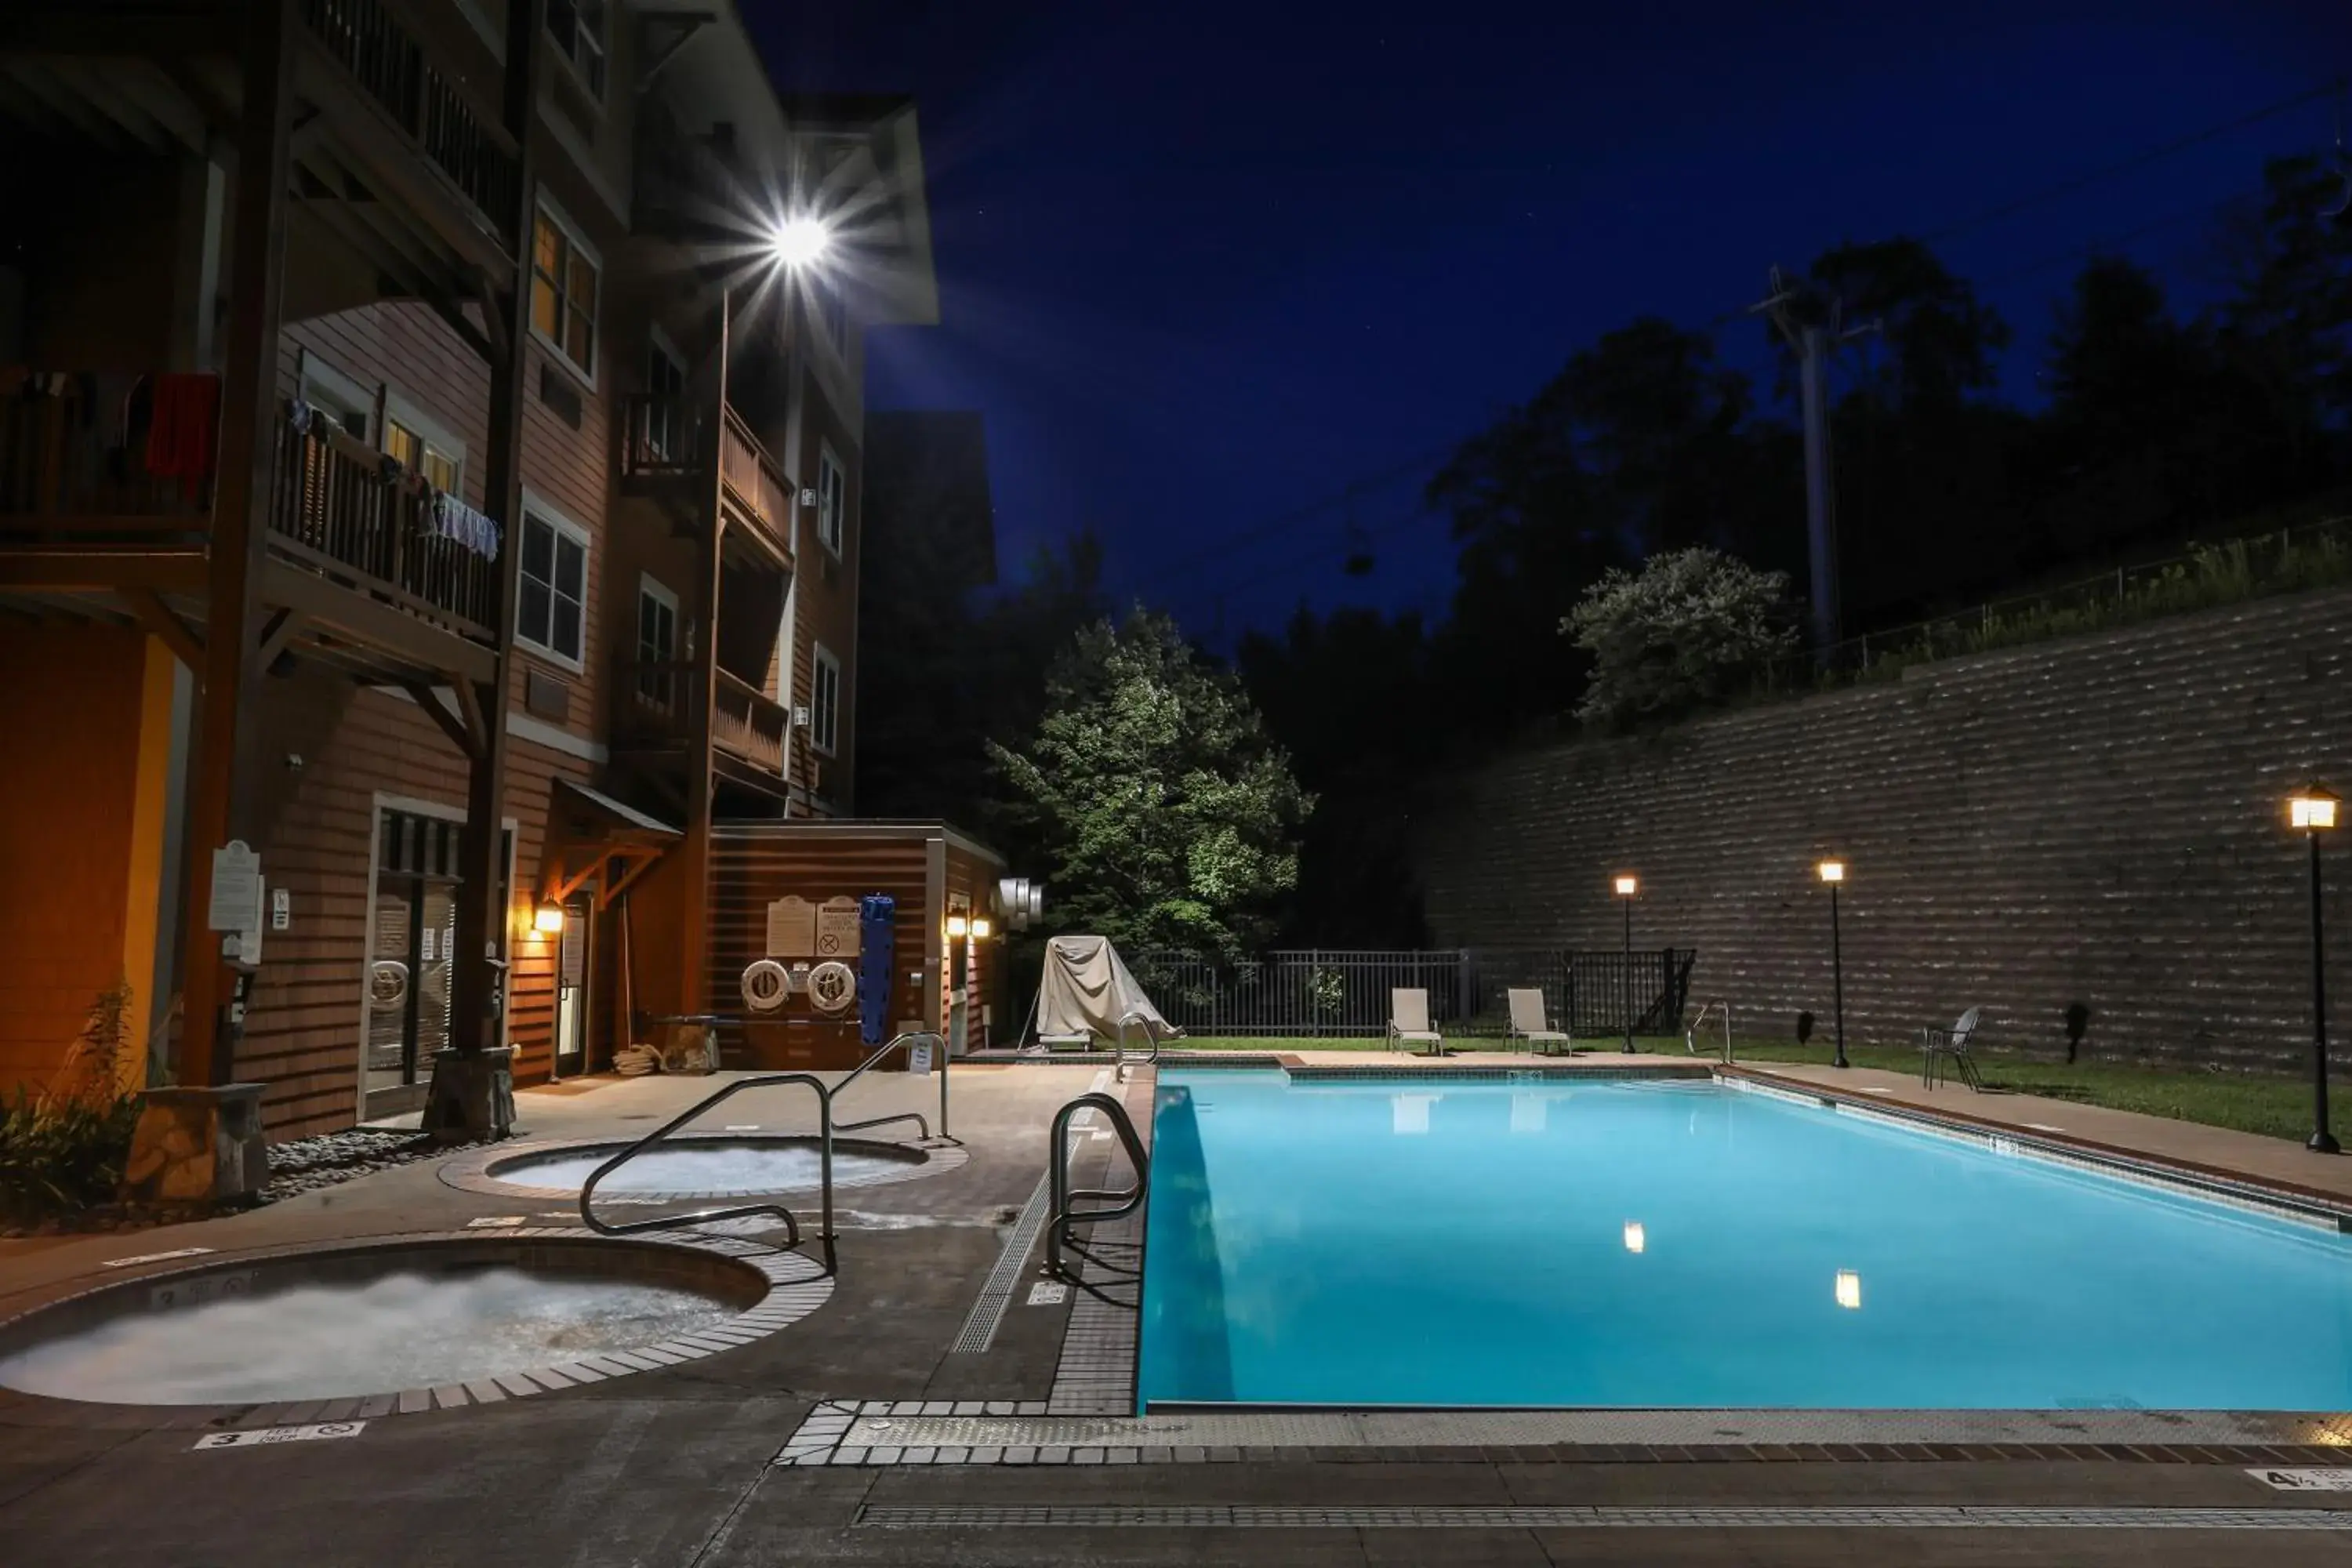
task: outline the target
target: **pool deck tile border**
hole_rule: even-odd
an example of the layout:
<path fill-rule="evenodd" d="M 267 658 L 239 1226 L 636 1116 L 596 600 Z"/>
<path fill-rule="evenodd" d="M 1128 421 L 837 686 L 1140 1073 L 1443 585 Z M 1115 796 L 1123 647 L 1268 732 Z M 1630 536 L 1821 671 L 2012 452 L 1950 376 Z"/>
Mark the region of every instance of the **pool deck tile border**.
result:
<path fill-rule="evenodd" d="M 533 1185 L 499 1179 L 490 1173 L 492 1166 L 589 1149 L 619 1150 L 629 1141 L 608 1136 L 541 1141 L 527 1140 L 501 1142 L 473 1149 L 442 1163 L 436 1172 L 443 1184 L 459 1191 L 503 1198 L 578 1204 L 578 1189 Z M 881 1149 L 899 1153 L 911 1150 L 921 1152 L 921 1160 L 893 1161 L 889 1166 L 858 1175 L 835 1178 L 835 1191 L 893 1184 L 950 1173 L 968 1163 L 968 1152 L 959 1143 L 938 1141 L 896 1144 L 877 1140 L 835 1138 L 835 1152 Z M 820 1184 L 814 1181 L 803 1184 L 674 1191 L 630 1191 L 598 1194 L 597 1207 L 650 1207 L 709 1200 L 786 1195 L 820 1191 Z M 679 1136 L 670 1146 L 691 1146 L 697 1142 L 739 1143 L 760 1141 L 814 1142 L 816 1134 L 782 1133 L 753 1135 L 717 1132 Z"/>
<path fill-rule="evenodd" d="M 656 1343 L 466 1382 L 345 1396 L 248 1404 L 152 1405 L 71 1400 L 14 1390 L 0 1391 L 0 1426 L 143 1429 L 185 1427 L 240 1430 L 300 1425 L 321 1417 L 322 1409 L 347 1406 L 363 1420 L 487 1405 L 687 1363 L 767 1338 L 801 1321 L 830 1300 L 835 1281 L 813 1258 L 729 1237 L 686 1232 L 615 1241 L 571 1226 L 398 1233 L 322 1243 L 292 1243 L 215 1254 L 173 1268 L 81 1277 L 0 1319 L 0 1332 L 58 1307 L 108 1291 L 297 1258 L 450 1246 L 514 1254 L 529 1252 L 528 1241 L 557 1240 L 567 1249 L 605 1247 L 683 1251 L 723 1258 L 755 1269 L 767 1283 L 760 1300 L 708 1330 Z"/>

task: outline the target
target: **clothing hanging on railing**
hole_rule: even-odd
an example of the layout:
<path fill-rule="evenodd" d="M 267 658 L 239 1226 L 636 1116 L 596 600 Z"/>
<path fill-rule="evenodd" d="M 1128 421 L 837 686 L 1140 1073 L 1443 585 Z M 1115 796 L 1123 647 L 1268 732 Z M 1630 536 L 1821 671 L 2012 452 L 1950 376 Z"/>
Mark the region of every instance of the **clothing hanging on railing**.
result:
<path fill-rule="evenodd" d="M 192 502 L 212 477 L 216 458 L 219 379 L 209 373 L 167 373 L 153 379 L 152 420 L 147 445 L 147 468 L 155 477 L 179 479 L 184 497 Z"/>
<path fill-rule="evenodd" d="M 306 400 L 298 395 L 289 399 L 289 426 L 296 435 L 303 435 L 309 433 L 316 410 Z"/>
<path fill-rule="evenodd" d="M 434 491 L 426 515 L 426 532 L 451 539 L 466 550 L 487 559 L 495 559 L 499 552 L 500 527 L 494 520 L 446 492 Z"/>

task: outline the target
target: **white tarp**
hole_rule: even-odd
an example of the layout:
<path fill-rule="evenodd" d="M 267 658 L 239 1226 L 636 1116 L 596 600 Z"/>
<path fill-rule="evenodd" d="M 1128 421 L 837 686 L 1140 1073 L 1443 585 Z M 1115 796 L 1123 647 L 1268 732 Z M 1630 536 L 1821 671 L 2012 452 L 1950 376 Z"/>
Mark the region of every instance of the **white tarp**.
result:
<path fill-rule="evenodd" d="M 1103 936 L 1066 935 L 1051 938 L 1046 945 L 1037 1007 L 1037 1028 L 1040 1038 L 1087 1036 L 1116 1039 L 1121 1017 L 1136 1013 L 1162 1039 L 1176 1035 L 1124 964 L 1112 943 Z M 1131 1035 L 1140 1032 L 1130 1021 Z"/>

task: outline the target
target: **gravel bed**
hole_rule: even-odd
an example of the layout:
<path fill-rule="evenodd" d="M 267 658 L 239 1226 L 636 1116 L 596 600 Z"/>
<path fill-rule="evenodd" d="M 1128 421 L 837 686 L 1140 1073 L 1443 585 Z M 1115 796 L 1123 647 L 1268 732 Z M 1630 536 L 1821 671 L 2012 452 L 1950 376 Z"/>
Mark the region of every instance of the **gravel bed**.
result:
<path fill-rule="evenodd" d="M 261 1194 L 263 1202 L 276 1201 L 336 1185 L 366 1174 L 394 1168 L 448 1152 L 453 1146 L 415 1131 L 354 1129 L 290 1141 L 269 1148 L 270 1176 Z"/>

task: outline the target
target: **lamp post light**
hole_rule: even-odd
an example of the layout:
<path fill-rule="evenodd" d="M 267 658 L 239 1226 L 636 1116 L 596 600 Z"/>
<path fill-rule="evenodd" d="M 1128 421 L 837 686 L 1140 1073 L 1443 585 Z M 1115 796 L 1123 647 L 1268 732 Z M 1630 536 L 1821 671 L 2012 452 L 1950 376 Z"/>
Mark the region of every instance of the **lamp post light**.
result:
<path fill-rule="evenodd" d="M 2340 1146 L 2329 1129 L 2328 1073 L 2324 972 L 2324 944 L 2320 834 L 2336 826 L 2339 797 L 2315 783 L 2296 793 L 2289 801 L 2289 825 L 2305 833 L 2308 844 L 2312 954 L 2312 995 L 2314 1038 L 2314 1130 L 2306 1143 L 2308 1151 L 2325 1153 L 2339 1153 Z"/>
<path fill-rule="evenodd" d="M 1846 1054 L 1843 1018 L 1842 951 L 1838 899 L 1839 889 L 1845 877 L 1846 864 L 1841 859 L 1824 859 L 1817 864 L 1817 873 L 1821 881 L 1829 887 L 1832 919 L 1833 983 L 1833 1009 L 1835 1041 L 1834 1067 L 1843 1069 L 1850 1066 Z"/>
<path fill-rule="evenodd" d="M 833 239 L 831 226 L 824 219 L 806 214 L 785 218 L 769 236 L 769 247 L 773 258 L 790 271 L 797 272 L 820 263 L 830 251 Z"/>
<path fill-rule="evenodd" d="M 1631 905 L 1638 891 L 1638 879 L 1633 874 L 1617 874 L 1613 879 L 1613 891 L 1623 906 L 1623 945 L 1621 973 L 1621 998 L 1623 1015 L 1625 1045 L 1628 1055 L 1636 1053 L 1633 1033 L 1633 992 L 1631 957 Z"/>

